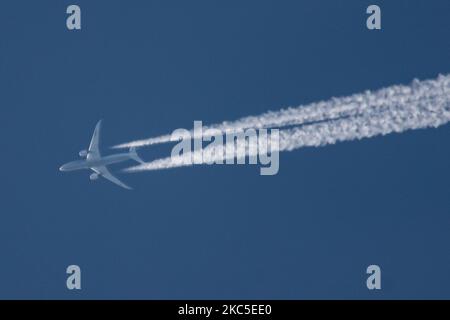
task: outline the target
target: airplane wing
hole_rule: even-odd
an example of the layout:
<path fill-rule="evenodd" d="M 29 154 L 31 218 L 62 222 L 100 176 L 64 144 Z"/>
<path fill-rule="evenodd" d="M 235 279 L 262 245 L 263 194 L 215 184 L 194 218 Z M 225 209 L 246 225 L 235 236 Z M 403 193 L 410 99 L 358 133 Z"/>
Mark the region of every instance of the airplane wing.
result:
<path fill-rule="evenodd" d="M 100 166 L 102 167 L 96 167 L 92 168 L 93 171 L 102 176 L 106 179 L 126 189 L 133 189 L 122 182 L 117 178 L 110 173 L 108 169 L 104 166 Z"/>
<path fill-rule="evenodd" d="M 100 152 L 99 148 L 100 140 L 100 133 L 102 120 L 99 120 L 97 124 L 94 131 L 89 147 L 87 158 L 88 159 L 93 159 L 100 158 Z"/>

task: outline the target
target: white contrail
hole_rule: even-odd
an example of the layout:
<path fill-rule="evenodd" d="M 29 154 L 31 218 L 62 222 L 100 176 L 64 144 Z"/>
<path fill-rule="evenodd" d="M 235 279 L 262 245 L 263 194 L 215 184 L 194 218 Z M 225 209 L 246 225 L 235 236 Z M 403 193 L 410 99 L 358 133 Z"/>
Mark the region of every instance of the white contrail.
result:
<path fill-rule="evenodd" d="M 338 142 L 366 138 L 414 129 L 440 126 L 450 121 L 450 75 L 440 76 L 436 80 L 415 81 L 409 86 L 395 86 L 370 94 L 361 95 L 360 106 L 376 105 L 384 107 L 372 109 L 366 108 L 367 112 L 354 112 L 346 117 L 335 118 L 321 122 L 307 124 L 279 131 L 279 146 L 278 151 L 289 151 L 308 146 L 313 147 L 322 146 Z M 126 169 L 127 172 L 164 169 L 192 165 L 192 157 L 197 155 L 186 153 L 182 156 L 162 158 L 148 163 Z M 203 163 L 209 163 L 222 158 L 226 148 L 235 146 L 224 145 L 216 148 L 215 152 L 207 154 L 203 153 Z M 249 157 L 256 148 L 250 148 L 247 141 L 246 150 Z M 390 89 L 397 93 L 392 95 L 385 95 Z M 334 99 L 329 102 L 333 104 Z"/>
<path fill-rule="evenodd" d="M 361 93 L 345 97 L 333 98 L 327 101 L 323 101 L 293 108 L 282 109 L 277 111 L 271 111 L 255 116 L 249 116 L 234 121 L 204 126 L 204 129 L 217 129 L 225 133 L 231 133 L 248 128 L 270 128 L 275 127 L 280 128 L 288 126 L 300 125 L 315 122 L 344 117 L 349 117 L 362 114 L 377 113 L 394 105 L 398 107 L 411 103 L 428 95 L 432 95 L 439 87 L 449 76 L 441 76 L 437 79 L 422 81 L 414 80 L 411 85 L 406 86 L 400 85 L 395 85 L 372 92 L 368 91 Z M 170 134 L 124 143 L 115 146 L 112 148 L 121 148 L 140 147 L 173 141 Z M 415 94 L 410 94 L 413 90 Z"/>

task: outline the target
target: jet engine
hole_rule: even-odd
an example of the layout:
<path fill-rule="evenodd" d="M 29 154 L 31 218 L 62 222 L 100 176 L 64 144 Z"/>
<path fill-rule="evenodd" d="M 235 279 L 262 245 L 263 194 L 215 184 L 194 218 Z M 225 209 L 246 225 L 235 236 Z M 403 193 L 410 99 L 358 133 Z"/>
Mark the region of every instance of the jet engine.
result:
<path fill-rule="evenodd" d="M 79 152 L 79 156 L 82 157 L 86 157 L 88 152 L 85 150 L 83 150 Z"/>
<path fill-rule="evenodd" d="M 93 180 L 91 181 L 96 180 L 98 179 L 98 174 L 96 173 L 94 173 L 90 175 L 90 180 Z"/>

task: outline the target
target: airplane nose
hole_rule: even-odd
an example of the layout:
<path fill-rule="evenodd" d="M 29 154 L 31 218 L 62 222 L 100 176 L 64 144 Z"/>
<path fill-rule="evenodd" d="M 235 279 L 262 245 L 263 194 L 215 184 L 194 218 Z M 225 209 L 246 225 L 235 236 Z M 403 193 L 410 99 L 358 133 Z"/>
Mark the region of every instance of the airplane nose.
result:
<path fill-rule="evenodd" d="M 64 165 L 60 167 L 59 170 L 60 171 L 65 171 L 65 165 Z"/>

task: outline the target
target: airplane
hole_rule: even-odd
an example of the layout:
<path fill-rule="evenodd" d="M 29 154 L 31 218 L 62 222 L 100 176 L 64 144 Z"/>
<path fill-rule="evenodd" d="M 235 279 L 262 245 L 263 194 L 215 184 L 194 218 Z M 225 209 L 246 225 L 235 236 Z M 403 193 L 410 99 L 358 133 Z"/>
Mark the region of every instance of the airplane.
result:
<path fill-rule="evenodd" d="M 126 189 L 132 189 L 110 173 L 111 172 L 107 169 L 107 165 L 132 160 L 136 161 L 142 164 L 144 162 L 138 155 L 135 148 L 130 148 L 128 153 L 122 153 L 105 156 L 101 156 L 99 148 L 100 140 L 100 133 L 102 121 L 101 119 L 97 124 L 94 131 L 88 150 L 83 150 L 79 152 L 79 156 L 86 159 L 73 161 L 63 165 L 58 169 L 61 171 L 71 171 L 85 169 L 89 169 L 95 171 L 90 176 L 90 181 L 97 180 L 99 176 L 100 176 Z"/>

